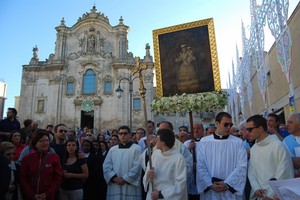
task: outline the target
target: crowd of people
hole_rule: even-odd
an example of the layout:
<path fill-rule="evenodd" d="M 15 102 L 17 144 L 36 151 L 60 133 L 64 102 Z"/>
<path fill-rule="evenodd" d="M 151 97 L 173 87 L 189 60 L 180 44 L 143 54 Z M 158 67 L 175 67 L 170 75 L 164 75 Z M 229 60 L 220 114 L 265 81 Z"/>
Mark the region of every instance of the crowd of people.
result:
<path fill-rule="evenodd" d="M 38 128 L 38 124 L 31 119 L 24 120 L 22 129 L 18 119 L 16 109 L 10 107 L 7 112 L 7 118 L 0 122 L 0 200 L 13 200 L 17 199 L 32 200 L 77 200 L 101 199 L 116 200 L 153 200 L 157 199 L 200 200 L 227 199 L 238 200 L 251 199 L 276 200 L 281 199 L 272 190 L 268 182 L 272 180 L 281 180 L 299 177 L 300 163 L 300 113 L 293 113 L 288 118 L 285 127 L 280 128 L 279 117 L 273 113 L 269 114 L 266 118 L 260 115 L 254 115 L 243 121 L 237 126 L 233 126 L 232 119 L 229 113 L 221 112 L 216 115 L 215 126 L 204 127 L 202 123 L 194 123 L 191 131 L 185 126 L 181 126 L 178 130 L 174 130 L 172 123 L 164 120 L 156 125 L 153 121 L 148 121 L 146 128 L 141 127 L 132 132 L 128 126 L 124 125 L 110 132 L 104 128 L 97 134 L 85 126 L 82 130 L 71 131 L 66 124 L 48 125 L 43 129 Z"/>

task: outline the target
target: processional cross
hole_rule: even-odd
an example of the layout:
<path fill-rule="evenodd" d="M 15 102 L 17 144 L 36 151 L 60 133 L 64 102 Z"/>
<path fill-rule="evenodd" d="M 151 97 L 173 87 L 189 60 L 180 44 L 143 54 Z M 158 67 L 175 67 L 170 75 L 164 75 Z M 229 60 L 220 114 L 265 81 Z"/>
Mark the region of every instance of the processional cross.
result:
<path fill-rule="evenodd" d="M 144 85 L 143 73 L 142 72 L 147 69 L 147 64 L 145 63 L 141 63 L 140 61 L 140 57 L 136 57 L 135 59 L 136 63 L 135 67 L 132 69 L 132 73 L 133 75 L 138 74 L 139 80 L 139 89 L 141 97 L 142 97 L 144 114 L 145 124 L 146 131 L 147 129 L 147 114 L 145 97 L 146 93 L 146 89 Z M 152 152 L 150 145 L 149 135 L 149 131 L 147 131 L 146 132 L 146 136 L 147 152 L 149 160 L 149 165 L 150 169 L 154 168 L 152 166 L 151 152 Z M 154 190 L 154 183 L 152 178 L 151 181 L 152 187 Z"/>
<path fill-rule="evenodd" d="M 132 74 L 134 75 L 138 73 L 139 81 L 140 85 L 139 88 L 140 94 L 143 99 L 145 99 L 146 89 L 144 85 L 144 83 L 142 71 L 147 69 L 147 67 L 146 63 L 140 63 L 140 58 L 138 57 L 135 58 L 136 64 L 135 66 L 132 70 Z"/>

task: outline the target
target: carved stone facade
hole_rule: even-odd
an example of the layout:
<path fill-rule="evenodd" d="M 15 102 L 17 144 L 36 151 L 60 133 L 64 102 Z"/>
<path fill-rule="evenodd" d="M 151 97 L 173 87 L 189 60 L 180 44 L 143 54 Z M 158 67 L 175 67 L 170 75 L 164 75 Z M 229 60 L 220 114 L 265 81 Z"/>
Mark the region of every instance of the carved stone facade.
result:
<path fill-rule="evenodd" d="M 101 129 L 105 128 L 109 130 L 117 128 L 121 125 L 129 125 L 130 117 L 132 113 L 132 126 L 133 130 L 139 127 L 143 127 L 144 121 L 144 115 L 142 109 L 130 112 L 130 99 L 139 98 L 139 82 L 138 78 L 128 81 L 132 74 L 132 69 L 135 65 L 135 59 L 132 53 L 128 51 L 128 44 L 127 35 L 129 30 L 128 26 L 124 25 L 122 17 L 117 26 L 111 26 L 107 17 L 102 13 L 97 11 L 94 5 L 91 11 L 84 14 L 78 20 L 72 27 L 67 27 L 63 18 L 59 27 L 56 27 L 57 35 L 54 54 L 50 54 L 46 61 L 39 61 L 37 46 L 33 50 L 33 56 L 28 65 L 23 65 L 20 100 L 19 115 L 21 121 L 29 118 L 37 121 L 40 128 L 45 128 L 47 124 L 53 124 L 64 123 L 75 131 L 79 127 L 87 126 L 97 132 Z M 147 65 L 147 69 L 143 71 L 145 87 L 147 91 L 146 96 L 146 100 L 148 119 L 153 119 L 150 106 L 153 99 L 153 68 L 154 66 L 153 59 L 149 52 L 149 45 L 147 44 L 145 49 L 146 51 L 144 58 L 139 61 Z M 124 91 L 121 98 L 117 98 L 115 90 L 119 85 Z M 85 92 L 84 86 L 91 83 L 92 80 L 94 87 L 92 91 Z M 130 81 L 132 84 L 132 91 L 130 96 Z M 93 75 L 92 78 L 88 77 L 89 73 Z"/>

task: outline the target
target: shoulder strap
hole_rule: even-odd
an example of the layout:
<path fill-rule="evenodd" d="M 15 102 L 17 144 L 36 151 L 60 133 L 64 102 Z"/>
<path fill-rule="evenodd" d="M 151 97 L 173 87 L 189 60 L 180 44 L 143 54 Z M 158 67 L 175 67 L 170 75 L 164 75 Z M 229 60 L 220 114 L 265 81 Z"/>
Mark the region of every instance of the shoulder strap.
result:
<path fill-rule="evenodd" d="M 49 154 L 51 153 L 48 152 L 42 163 L 36 176 L 36 178 L 37 180 L 40 176 L 41 172 L 45 165 L 47 160 L 48 160 Z"/>

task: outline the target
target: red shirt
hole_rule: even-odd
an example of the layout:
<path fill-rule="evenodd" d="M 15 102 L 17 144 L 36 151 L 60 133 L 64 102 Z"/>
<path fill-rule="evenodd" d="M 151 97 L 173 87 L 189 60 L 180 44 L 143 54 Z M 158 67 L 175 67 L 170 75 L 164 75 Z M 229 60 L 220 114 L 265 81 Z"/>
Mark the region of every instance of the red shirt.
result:
<path fill-rule="evenodd" d="M 58 189 L 61 182 L 62 176 L 62 171 L 60 163 L 59 156 L 54 153 L 50 153 L 46 162 L 42 170 L 38 179 L 36 178 L 40 167 L 48 152 L 33 152 L 33 153 L 26 155 L 22 161 L 20 171 L 20 184 L 24 194 L 25 198 L 34 199 L 34 194 L 41 194 L 45 193 L 47 200 L 55 200 L 55 194 Z"/>
<path fill-rule="evenodd" d="M 15 146 L 15 155 L 13 159 L 13 161 L 19 160 L 18 159 L 22 151 L 25 147 L 27 145 L 21 144 L 23 143 L 17 144 L 13 143 Z"/>

